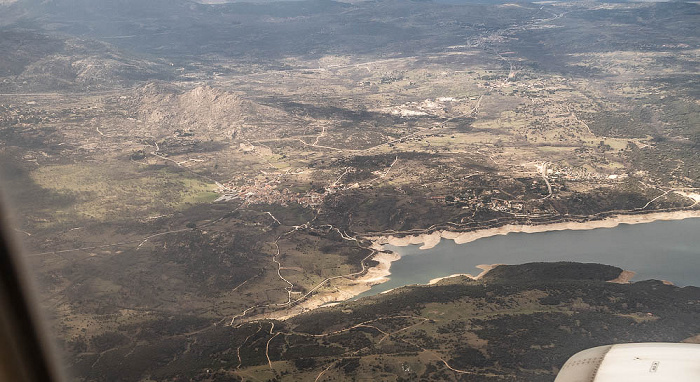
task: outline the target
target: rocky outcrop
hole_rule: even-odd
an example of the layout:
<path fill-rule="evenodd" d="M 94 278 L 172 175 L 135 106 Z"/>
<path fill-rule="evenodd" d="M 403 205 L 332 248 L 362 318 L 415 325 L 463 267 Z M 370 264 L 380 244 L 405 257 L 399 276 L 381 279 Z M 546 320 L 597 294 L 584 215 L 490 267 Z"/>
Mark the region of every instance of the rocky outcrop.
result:
<path fill-rule="evenodd" d="M 175 87 L 154 83 L 150 83 L 137 90 L 138 119 L 145 123 L 151 132 L 161 137 L 165 137 L 180 133 L 192 134 L 200 139 L 213 140 L 226 140 L 241 136 L 255 137 L 256 139 L 271 136 L 277 123 L 262 123 L 250 120 L 251 116 L 261 116 L 268 120 L 276 121 L 285 117 L 285 113 L 273 108 L 261 105 L 243 98 L 240 94 L 206 86 L 198 86 L 192 89 L 183 91 Z"/>

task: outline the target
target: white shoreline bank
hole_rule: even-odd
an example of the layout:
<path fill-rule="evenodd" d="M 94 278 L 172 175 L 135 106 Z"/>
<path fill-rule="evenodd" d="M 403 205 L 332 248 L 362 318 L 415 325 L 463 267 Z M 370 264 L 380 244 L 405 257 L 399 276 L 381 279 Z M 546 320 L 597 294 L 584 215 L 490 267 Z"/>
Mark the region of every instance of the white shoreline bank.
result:
<path fill-rule="evenodd" d="M 495 228 L 479 229 L 467 232 L 457 232 L 446 230 L 441 230 L 428 234 L 397 236 L 392 235 L 368 237 L 365 238 L 373 241 L 372 249 L 383 250 L 387 244 L 399 247 L 411 245 L 421 245 L 418 249 L 425 250 L 433 248 L 443 239 L 452 240 L 457 244 L 465 244 L 483 238 L 514 233 L 534 233 L 569 230 L 588 230 L 600 228 L 614 228 L 621 224 L 641 224 L 659 221 L 681 220 L 691 218 L 700 218 L 700 210 L 692 210 L 688 211 L 662 212 L 654 212 L 646 214 L 628 215 L 614 215 L 604 219 L 581 222 L 571 222 L 547 223 L 538 225 L 510 224 Z M 380 277 L 373 277 L 374 282 L 369 287 L 387 281 L 391 273 L 391 262 L 398 260 L 401 257 L 397 254 L 390 259 L 385 257 L 381 265 Z M 476 276 L 465 274 L 455 274 L 431 280 L 427 285 L 431 285 L 443 279 L 460 276 L 466 276 L 476 279 L 481 278 L 498 264 L 490 266 L 478 266 L 484 271 Z M 628 283 L 634 274 L 633 272 L 624 271 L 624 276 L 619 282 Z M 361 293 L 369 289 L 363 289 Z M 388 268 L 386 263 L 389 259 Z"/>
<path fill-rule="evenodd" d="M 474 280 L 478 280 L 482 278 L 490 271 L 496 267 L 504 264 L 482 264 L 475 267 L 482 270 L 478 275 L 474 276 L 470 274 L 459 273 L 453 274 L 447 276 L 436 278 L 430 280 L 427 285 L 433 285 L 443 280 L 455 277 L 464 276 L 470 278 Z"/>
<path fill-rule="evenodd" d="M 468 243 L 482 238 L 513 233 L 535 233 L 568 230 L 587 230 L 599 228 L 613 228 L 621 224 L 638 224 L 669 220 L 681 220 L 689 218 L 700 218 L 700 211 L 692 211 L 660 212 L 646 214 L 632 215 L 615 215 L 604 219 L 581 222 L 571 222 L 551 223 L 538 225 L 510 224 L 495 228 L 490 228 L 466 232 L 455 232 L 447 230 L 441 230 L 428 234 L 410 235 L 398 237 L 392 235 L 386 236 L 366 237 L 380 247 L 388 244 L 400 247 L 405 246 L 422 244 L 420 250 L 431 249 L 443 239 L 453 240 L 457 244 Z"/>
<path fill-rule="evenodd" d="M 700 218 L 700 210 L 664 212 L 654 212 L 646 214 L 630 215 L 614 215 L 604 219 L 581 222 L 546 223 L 538 225 L 510 224 L 495 228 L 479 229 L 468 232 L 457 232 L 446 230 L 440 230 L 429 234 L 409 235 L 399 237 L 394 235 L 384 236 L 368 236 L 363 238 L 373 241 L 371 248 L 378 252 L 371 259 L 380 263 L 373 267 L 370 267 L 364 275 L 346 285 L 338 286 L 334 292 L 323 292 L 296 306 L 291 309 L 265 314 L 266 318 L 287 319 L 304 312 L 318 308 L 323 305 L 330 306 L 349 300 L 368 290 L 373 286 L 388 281 L 391 274 L 391 263 L 400 259 L 400 254 L 383 249 L 385 245 L 404 246 L 422 244 L 420 249 L 425 250 L 433 248 L 443 239 L 452 240 L 457 244 L 465 244 L 482 238 L 512 233 L 534 233 L 569 230 L 587 230 L 599 228 L 613 228 L 621 224 L 640 224 L 658 221 L 679 220 L 690 218 Z M 431 280 L 428 285 L 436 283 L 443 279 L 459 276 L 466 276 L 479 279 L 499 264 L 478 266 L 483 270 L 478 276 L 463 274 L 455 274 Z M 625 270 L 617 282 L 627 283 L 634 273 Z"/>

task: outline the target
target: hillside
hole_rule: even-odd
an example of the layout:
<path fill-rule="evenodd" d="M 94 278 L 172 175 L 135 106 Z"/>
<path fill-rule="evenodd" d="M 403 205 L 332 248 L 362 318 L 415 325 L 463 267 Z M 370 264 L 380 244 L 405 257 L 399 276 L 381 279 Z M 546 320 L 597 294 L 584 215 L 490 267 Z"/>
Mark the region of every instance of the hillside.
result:
<path fill-rule="evenodd" d="M 362 380 L 525 381 L 552 381 L 559 367 L 573 354 L 586 348 L 613 343 L 660 341 L 696 341 L 700 328 L 700 287 L 679 288 L 651 280 L 625 284 L 608 283 L 620 274 L 621 269 L 603 265 L 570 263 L 533 263 L 516 266 L 498 266 L 477 282 L 463 277 L 447 279 L 437 285 L 402 288 L 386 294 L 317 310 L 286 321 L 263 320 L 233 327 L 204 327 L 192 317 L 178 316 L 149 327 L 135 326 L 104 334 L 89 345 L 75 366 L 77 372 L 90 378 L 122 376 L 123 380 L 137 380 L 145 374 L 159 380 L 190 380 L 211 381 L 248 379 L 289 381 L 321 379 L 326 380 Z"/>

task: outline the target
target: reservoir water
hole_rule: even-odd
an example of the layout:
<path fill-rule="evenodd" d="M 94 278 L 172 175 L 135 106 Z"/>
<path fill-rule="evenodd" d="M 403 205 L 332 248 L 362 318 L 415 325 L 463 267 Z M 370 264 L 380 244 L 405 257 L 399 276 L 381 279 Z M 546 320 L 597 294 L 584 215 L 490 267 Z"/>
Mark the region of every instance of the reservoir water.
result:
<path fill-rule="evenodd" d="M 375 286 L 357 297 L 372 295 L 405 285 L 428 283 L 432 279 L 459 273 L 477 274 L 481 271 L 475 267 L 481 264 L 519 264 L 531 262 L 575 261 L 607 264 L 637 272 L 632 281 L 651 279 L 667 280 L 679 286 L 700 286 L 700 218 L 691 218 L 683 220 L 661 221 L 639 224 L 622 224 L 613 228 L 599 228 L 588 230 L 571 230 L 534 233 L 518 233 L 482 238 L 469 243 L 459 245 L 450 240 L 443 240 L 432 249 L 420 250 L 418 245 L 399 247 L 388 245 L 384 247 L 402 256 L 391 265 L 391 275 L 389 281 Z"/>

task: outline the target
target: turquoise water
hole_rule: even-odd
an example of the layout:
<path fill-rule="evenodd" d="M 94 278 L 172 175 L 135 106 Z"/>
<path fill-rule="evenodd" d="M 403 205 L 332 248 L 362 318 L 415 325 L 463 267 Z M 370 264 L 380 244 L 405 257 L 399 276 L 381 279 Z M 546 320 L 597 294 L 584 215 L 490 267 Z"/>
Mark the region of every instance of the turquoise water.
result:
<path fill-rule="evenodd" d="M 477 274 L 481 271 L 475 267 L 481 264 L 516 264 L 545 261 L 568 261 L 602 263 L 617 266 L 637 273 L 633 280 L 657 279 L 670 281 L 679 286 L 700 286 L 700 217 L 682 220 L 654 222 L 634 225 L 622 224 L 613 228 L 600 228 L 589 230 L 572 230 L 535 233 L 510 233 L 506 235 L 483 238 L 469 243 L 458 245 L 451 240 L 443 240 L 432 249 L 420 250 L 418 244 L 405 247 L 385 246 L 389 249 L 401 255 L 401 259 L 392 263 L 390 280 L 371 289 L 358 297 L 372 295 L 401 286 L 413 284 L 426 284 L 432 279 L 459 273 Z"/>

